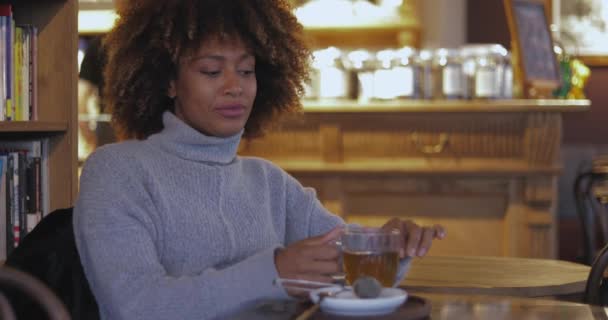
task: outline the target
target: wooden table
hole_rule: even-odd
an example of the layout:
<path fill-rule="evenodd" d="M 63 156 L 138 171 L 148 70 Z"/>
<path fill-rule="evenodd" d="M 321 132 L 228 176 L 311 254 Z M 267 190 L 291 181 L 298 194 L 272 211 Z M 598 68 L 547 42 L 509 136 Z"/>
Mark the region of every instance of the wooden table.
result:
<path fill-rule="evenodd" d="M 461 295 L 427 294 L 417 294 L 431 301 L 431 319 L 435 320 L 462 319 L 471 319 L 480 320 L 485 319 L 500 320 L 531 319 L 538 320 L 561 319 L 584 320 L 588 319 L 601 320 L 608 319 L 606 312 L 603 307 L 563 301 L 544 299 L 495 296 Z"/>
<path fill-rule="evenodd" d="M 415 259 L 405 280 L 400 284 L 410 290 L 417 292 L 461 294 L 504 295 L 523 297 L 532 297 L 574 295 L 584 293 L 587 278 L 590 271 L 590 266 L 558 260 L 503 257 L 460 256 L 430 256 L 419 259 Z"/>
<path fill-rule="evenodd" d="M 456 295 L 420 293 L 410 291 L 411 294 L 427 299 L 431 305 L 431 314 L 430 319 L 437 320 L 467 319 L 482 320 L 488 319 L 495 320 L 527 319 L 542 320 L 548 319 L 589 320 L 608 320 L 605 309 L 602 307 L 564 301 L 533 298 L 524 298 L 501 296 L 488 296 L 460 294 Z M 260 305 L 256 309 L 244 310 L 229 318 L 255 320 L 286 320 L 291 319 L 305 320 L 328 319 L 369 319 L 368 317 L 356 318 L 337 317 L 323 314 L 315 308 L 310 306 L 306 307 L 293 301 L 275 301 Z"/>

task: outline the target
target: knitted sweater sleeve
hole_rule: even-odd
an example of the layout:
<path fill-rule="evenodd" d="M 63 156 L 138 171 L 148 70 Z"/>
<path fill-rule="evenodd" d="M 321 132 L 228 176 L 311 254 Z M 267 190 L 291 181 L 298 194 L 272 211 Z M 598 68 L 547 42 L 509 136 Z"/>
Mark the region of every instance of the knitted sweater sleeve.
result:
<path fill-rule="evenodd" d="M 336 226 L 344 224 L 344 221 L 338 216 L 328 211 L 318 199 L 315 190 L 312 188 L 302 186 L 295 178 L 285 173 L 286 197 L 287 202 L 286 209 L 286 244 L 306 238 L 326 233 Z"/>
<path fill-rule="evenodd" d="M 343 219 L 325 209 L 317 197 L 314 189 L 304 187 L 295 179 L 287 174 L 285 174 L 286 178 L 287 209 L 286 240 L 287 244 L 309 237 L 321 234 L 327 232 L 336 226 L 345 224 Z M 398 273 L 395 280 L 394 286 L 398 286 L 405 278 L 410 267 L 411 257 L 404 257 L 400 262 Z"/>
<path fill-rule="evenodd" d="M 160 236 L 153 222 L 155 209 L 145 186 L 143 178 L 138 173 L 132 162 L 127 159 L 117 159 L 115 153 L 105 151 L 101 148 L 88 158 L 81 177 L 80 194 L 75 206 L 74 227 L 76 242 L 86 276 L 100 308 L 102 319 L 124 320 L 143 319 L 211 319 L 255 303 L 260 299 L 288 298 L 283 289 L 271 284 L 277 276 L 273 255 L 276 248 L 268 248 L 224 269 L 207 269 L 196 275 L 174 276 L 168 273 L 159 260 L 155 239 Z"/>

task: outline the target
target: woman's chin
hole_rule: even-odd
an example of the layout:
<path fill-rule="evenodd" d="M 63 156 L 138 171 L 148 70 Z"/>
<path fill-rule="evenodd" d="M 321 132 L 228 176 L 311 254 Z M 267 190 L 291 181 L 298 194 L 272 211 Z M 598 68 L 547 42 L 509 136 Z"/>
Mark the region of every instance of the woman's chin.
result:
<path fill-rule="evenodd" d="M 239 133 L 243 130 L 244 126 L 225 126 L 227 127 L 218 128 L 209 134 L 216 137 L 224 138 L 233 136 Z"/>

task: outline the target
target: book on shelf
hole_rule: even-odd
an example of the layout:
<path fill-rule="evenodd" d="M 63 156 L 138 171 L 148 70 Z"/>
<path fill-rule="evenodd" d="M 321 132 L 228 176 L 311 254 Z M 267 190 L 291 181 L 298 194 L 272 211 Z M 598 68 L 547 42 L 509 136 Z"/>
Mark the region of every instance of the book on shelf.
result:
<path fill-rule="evenodd" d="M 38 29 L 34 26 L 30 26 L 31 30 L 30 45 L 30 59 L 29 63 L 30 65 L 29 72 L 30 70 L 29 83 L 30 105 L 30 114 L 31 120 L 38 120 L 38 101 L 37 96 L 38 88 L 36 78 L 37 80 L 38 68 L 37 59 L 36 59 L 38 52 Z"/>
<path fill-rule="evenodd" d="M 0 88 L 3 92 L 4 100 L 0 101 L 2 114 L 2 120 L 6 120 L 12 118 L 13 79 L 14 79 L 12 67 L 13 67 L 13 36 L 14 22 L 12 12 L 12 6 L 9 4 L 0 4 L 0 16 L 2 16 L 3 27 L 2 29 L 4 44 L 2 49 L 4 58 L 0 63 L 3 65 L 4 75 L 4 80 L 3 84 Z"/>
<path fill-rule="evenodd" d="M 38 35 L 37 28 L 31 25 L 17 25 L 13 18 L 11 4 L 0 4 L 0 79 L 2 83 L 0 87 L 0 120 L 13 121 L 22 121 L 37 120 L 37 85 L 35 80 L 37 76 L 37 64 L 36 60 Z"/>
<path fill-rule="evenodd" d="M 4 182 L 0 188 L 0 243 L 0 260 L 5 259 L 8 254 L 19 245 L 21 239 L 31 231 L 49 210 L 48 155 L 48 138 L 36 140 L 16 140 L 8 141 L 0 140 L 0 166 L 2 170 L 0 180 Z"/>
<path fill-rule="evenodd" d="M 6 211 L 7 213 L 6 186 L 7 156 L 3 155 L 0 155 L 0 260 L 6 260 L 7 256 L 8 249 L 8 245 L 12 240 L 12 234 L 13 233 L 9 232 Z"/>
<path fill-rule="evenodd" d="M 4 113 L 5 106 L 5 102 L 7 98 L 6 90 L 7 82 L 7 66 L 5 62 L 7 53 L 6 52 L 6 43 L 7 39 L 6 30 L 7 30 L 6 23 L 7 17 L 1 15 L 0 12 L 0 121 L 5 120 L 5 111 Z"/>

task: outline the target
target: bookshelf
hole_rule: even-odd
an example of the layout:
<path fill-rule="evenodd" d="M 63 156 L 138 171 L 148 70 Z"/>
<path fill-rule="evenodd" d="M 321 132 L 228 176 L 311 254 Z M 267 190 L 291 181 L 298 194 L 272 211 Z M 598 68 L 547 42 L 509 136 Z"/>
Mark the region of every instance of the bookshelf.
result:
<path fill-rule="evenodd" d="M 38 29 L 38 51 L 37 55 L 38 67 L 37 79 L 38 89 L 38 121 L 0 122 L 0 139 L 6 140 L 19 139 L 49 139 L 48 159 L 49 169 L 50 210 L 72 206 L 77 193 L 77 91 L 77 45 L 78 41 L 77 18 L 78 6 L 76 0 L 0 0 L 0 3 L 11 4 L 16 23 L 35 25 Z"/>

